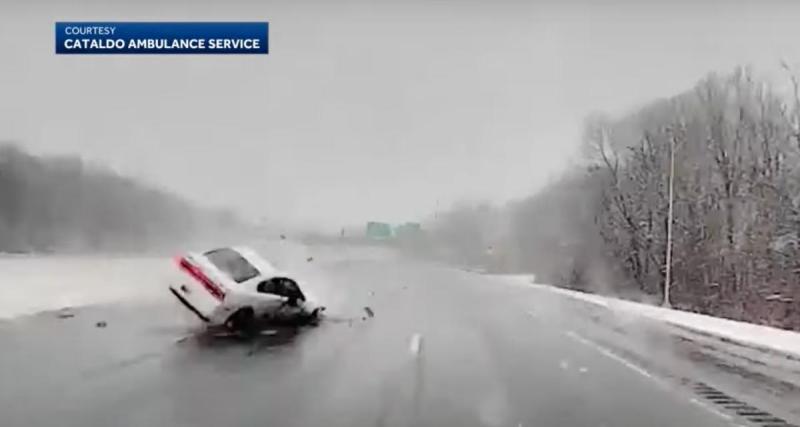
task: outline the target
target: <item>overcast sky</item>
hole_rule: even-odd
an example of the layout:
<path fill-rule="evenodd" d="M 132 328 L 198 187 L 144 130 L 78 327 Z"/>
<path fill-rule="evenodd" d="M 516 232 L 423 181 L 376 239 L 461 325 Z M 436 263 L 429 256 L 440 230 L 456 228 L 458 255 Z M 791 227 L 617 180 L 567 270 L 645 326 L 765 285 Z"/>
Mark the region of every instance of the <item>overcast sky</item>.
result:
<path fill-rule="evenodd" d="M 175 191 L 203 204 L 234 207 L 245 215 L 334 228 L 371 219 L 401 221 L 419 218 L 458 199 L 484 199 L 499 202 L 531 193 L 560 169 L 576 145 L 583 117 L 594 110 L 620 114 L 654 99 L 686 90 L 709 71 L 729 71 L 738 64 L 751 64 L 759 71 L 771 73 L 782 58 L 791 64 L 800 64 L 800 3 L 778 2 L 647 1 L 525 2 L 500 1 L 372 2 L 239 2 L 55 1 L 3 0 L 0 4 L 0 140 L 14 141 L 36 153 L 72 153 Z M 60 20 L 241 20 L 270 22 L 270 55 L 251 56 L 55 56 L 53 22 Z"/>

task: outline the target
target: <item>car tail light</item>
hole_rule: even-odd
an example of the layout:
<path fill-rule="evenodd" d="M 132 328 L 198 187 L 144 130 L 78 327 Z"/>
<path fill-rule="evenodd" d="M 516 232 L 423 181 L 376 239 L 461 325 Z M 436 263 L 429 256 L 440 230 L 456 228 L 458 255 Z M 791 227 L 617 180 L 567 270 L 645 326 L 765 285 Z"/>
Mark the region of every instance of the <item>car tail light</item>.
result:
<path fill-rule="evenodd" d="M 198 268 L 191 263 L 184 257 L 178 257 L 176 261 L 181 269 L 185 271 L 190 275 L 201 283 L 211 295 L 219 300 L 223 300 L 225 296 L 225 293 L 220 286 L 215 283 L 209 278 L 205 274 L 202 270 Z"/>

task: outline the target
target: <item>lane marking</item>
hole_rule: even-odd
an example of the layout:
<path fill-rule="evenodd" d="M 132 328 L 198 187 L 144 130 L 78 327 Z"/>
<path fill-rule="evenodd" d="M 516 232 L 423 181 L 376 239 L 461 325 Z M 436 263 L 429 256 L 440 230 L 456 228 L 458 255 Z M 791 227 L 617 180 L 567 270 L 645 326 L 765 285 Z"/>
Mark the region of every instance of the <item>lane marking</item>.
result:
<path fill-rule="evenodd" d="M 418 333 L 414 333 L 411 337 L 409 344 L 409 351 L 414 357 L 418 357 L 421 351 L 422 341 L 422 336 Z"/>
<path fill-rule="evenodd" d="M 605 356 L 617 361 L 632 370 L 654 381 L 660 386 L 664 388 L 668 388 L 667 384 L 662 380 L 652 375 L 644 369 L 616 354 L 610 350 L 584 337 L 573 331 L 567 331 L 566 335 L 575 340 L 583 344 L 594 348 Z M 712 406 L 693 397 L 691 397 L 690 402 L 727 421 L 733 421 L 733 416 L 720 411 Z"/>
<path fill-rule="evenodd" d="M 694 404 L 728 421 L 733 420 L 733 417 L 730 415 L 722 412 L 718 410 L 712 406 L 705 403 L 695 398 L 690 398 L 690 401 Z"/>
<path fill-rule="evenodd" d="M 661 381 L 657 380 L 654 376 L 642 368 L 594 342 L 583 337 L 573 331 L 567 331 L 566 335 L 575 340 L 583 344 L 593 348 L 600 352 L 602 354 L 622 364 L 632 370 L 643 376 L 651 379 L 661 384 Z"/>

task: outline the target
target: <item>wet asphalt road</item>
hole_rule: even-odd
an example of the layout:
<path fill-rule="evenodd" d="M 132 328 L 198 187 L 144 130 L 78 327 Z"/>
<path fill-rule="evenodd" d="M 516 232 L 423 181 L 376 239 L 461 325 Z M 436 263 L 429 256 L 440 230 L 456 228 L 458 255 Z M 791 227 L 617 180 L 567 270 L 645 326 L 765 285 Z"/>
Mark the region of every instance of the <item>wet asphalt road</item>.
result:
<path fill-rule="evenodd" d="M 318 261 L 315 266 L 338 297 L 330 310 L 332 319 L 315 328 L 281 331 L 249 341 L 209 337 L 192 332 L 193 323 L 165 291 L 163 303 L 101 305 L 75 310 L 75 317 L 62 319 L 50 312 L 0 323 L 0 426 L 31 426 L 299 426 L 609 426 L 720 426 L 734 423 L 695 403 L 687 392 L 609 353 L 593 339 L 603 329 L 570 302 L 550 293 L 508 285 L 501 280 L 409 260 L 388 258 L 331 262 Z M 362 307 L 371 306 L 376 317 L 368 318 Z M 107 327 L 96 327 L 98 321 L 107 321 Z"/>

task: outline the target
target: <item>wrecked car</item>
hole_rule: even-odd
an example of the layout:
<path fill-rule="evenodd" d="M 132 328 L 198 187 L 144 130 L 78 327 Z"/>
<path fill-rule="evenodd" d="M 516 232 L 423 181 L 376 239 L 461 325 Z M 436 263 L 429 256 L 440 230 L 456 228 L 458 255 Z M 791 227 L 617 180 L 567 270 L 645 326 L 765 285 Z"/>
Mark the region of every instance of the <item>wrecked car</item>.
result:
<path fill-rule="evenodd" d="M 179 272 L 170 280 L 169 289 L 182 305 L 209 326 L 223 326 L 233 331 L 251 331 L 263 324 L 313 324 L 319 320 L 325 308 L 308 300 L 295 280 L 279 271 L 250 248 L 242 247 L 224 247 L 201 253 L 188 253 L 175 258 Z"/>

